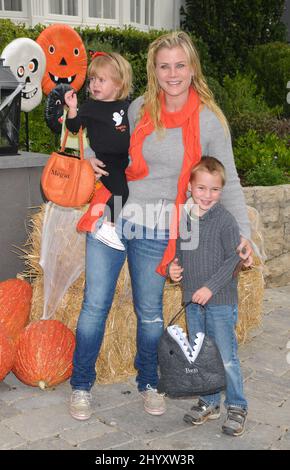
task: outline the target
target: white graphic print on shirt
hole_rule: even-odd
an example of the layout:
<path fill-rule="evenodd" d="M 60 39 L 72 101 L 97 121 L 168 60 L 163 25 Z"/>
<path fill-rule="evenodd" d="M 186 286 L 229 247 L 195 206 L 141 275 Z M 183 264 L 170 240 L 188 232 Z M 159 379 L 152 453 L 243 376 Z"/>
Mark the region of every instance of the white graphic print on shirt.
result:
<path fill-rule="evenodd" d="M 120 110 L 120 113 L 116 112 L 113 113 L 113 118 L 112 118 L 115 123 L 115 127 L 120 126 L 122 122 L 124 114 L 124 110 L 122 110 L 124 109 Z"/>

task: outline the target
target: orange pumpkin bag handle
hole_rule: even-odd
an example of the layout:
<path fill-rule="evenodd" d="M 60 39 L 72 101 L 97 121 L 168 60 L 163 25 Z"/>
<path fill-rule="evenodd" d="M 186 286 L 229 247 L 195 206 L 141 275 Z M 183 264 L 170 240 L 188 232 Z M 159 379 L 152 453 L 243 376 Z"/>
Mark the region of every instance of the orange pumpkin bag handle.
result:
<path fill-rule="evenodd" d="M 82 160 L 84 159 L 84 155 L 83 138 L 83 132 L 82 127 L 81 127 L 78 133 L 79 147 L 80 156 L 80 160 Z M 61 152 L 64 152 L 65 150 L 69 132 L 66 128 L 62 144 L 61 145 Z"/>

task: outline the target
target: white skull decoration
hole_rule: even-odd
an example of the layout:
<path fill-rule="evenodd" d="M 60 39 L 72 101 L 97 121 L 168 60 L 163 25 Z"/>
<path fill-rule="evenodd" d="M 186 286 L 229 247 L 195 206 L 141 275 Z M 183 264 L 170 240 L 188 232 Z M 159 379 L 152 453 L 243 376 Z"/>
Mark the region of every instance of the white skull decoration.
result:
<path fill-rule="evenodd" d="M 42 97 L 42 90 L 41 83 L 46 67 L 46 57 L 41 47 L 34 41 L 28 38 L 17 38 L 8 44 L 4 49 L 1 56 L 4 60 L 4 65 L 9 66 L 12 72 L 19 81 L 25 83 L 21 96 L 21 110 L 26 112 L 30 111 L 40 104 Z"/>

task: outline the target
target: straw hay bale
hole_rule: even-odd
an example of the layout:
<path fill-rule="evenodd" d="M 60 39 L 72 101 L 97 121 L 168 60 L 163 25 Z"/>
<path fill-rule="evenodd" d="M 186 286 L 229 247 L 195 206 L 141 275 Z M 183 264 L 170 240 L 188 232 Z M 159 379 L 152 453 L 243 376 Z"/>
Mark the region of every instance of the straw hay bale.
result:
<path fill-rule="evenodd" d="M 136 318 L 133 308 L 130 280 L 127 263 L 125 263 L 119 278 L 113 303 L 106 326 L 105 336 L 96 366 L 97 370 L 97 379 L 99 383 L 111 383 L 123 380 L 130 375 L 135 375 L 135 370 L 133 364 L 136 351 L 135 341 L 136 335 Z M 264 287 L 261 262 L 255 257 L 255 268 L 241 271 L 239 278 L 239 321 L 237 329 L 238 338 L 242 343 L 246 340 L 249 329 L 257 325 L 261 318 L 263 293 Z M 44 206 L 32 219 L 32 231 L 29 239 L 26 244 L 26 260 L 27 268 L 24 274 L 32 279 L 33 289 L 33 295 L 31 315 L 30 321 L 38 319 L 42 316 L 43 302 L 43 280 L 42 271 L 38 263 L 40 252 L 41 227 L 43 218 Z M 81 307 L 84 284 L 84 274 L 82 274 L 68 290 L 61 302 L 54 317 L 62 322 L 75 332 L 78 317 Z M 181 288 L 167 280 L 164 292 L 164 314 L 165 326 L 181 306 Z M 178 323 L 185 329 L 184 314 Z"/>

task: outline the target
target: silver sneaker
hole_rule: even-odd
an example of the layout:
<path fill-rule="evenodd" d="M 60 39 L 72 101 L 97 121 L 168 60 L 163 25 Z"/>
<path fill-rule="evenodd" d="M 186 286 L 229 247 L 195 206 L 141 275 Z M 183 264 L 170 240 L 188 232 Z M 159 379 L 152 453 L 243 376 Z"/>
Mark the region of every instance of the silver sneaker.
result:
<path fill-rule="evenodd" d="M 191 412 L 184 415 L 184 421 L 189 424 L 200 425 L 204 423 L 208 420 L 214 420 L 220 418 L 220 407 L 207 404 L 200 399 L 199 398 L 198 404 L 191 407 Z"/>
<path fill-rule="evenodd" d="M 225 421 L 222 427 L 222 431 L 226 434 L 232 436 L 241 436 L 245 432 L 245 428 L 247 416 L 247 410 L 237 407 L 233 406 L 229 406 L 227 410 L 227 416 Z"/>
<path fill-rule="evenodd" d="M 90 392 L 83 390 L 73 390 L 70 401 L 70 406 L 69 410 L 72 417 L 78 420 L 86 420 L 90 418 L 92 414 L 92 409 L 91 404 L 92 400 L 92 396 Z"/>
<path fill-rule="evenodd" d="M 153 388 L 148 384 L 145 391 L 140 392 L 140 393 L 144 401 L 144 410 L 148 413 L 152 415 L 161 415 L 165 413 L 166 409 L 164 394 L 159 394 L 156 389 Z"/>

